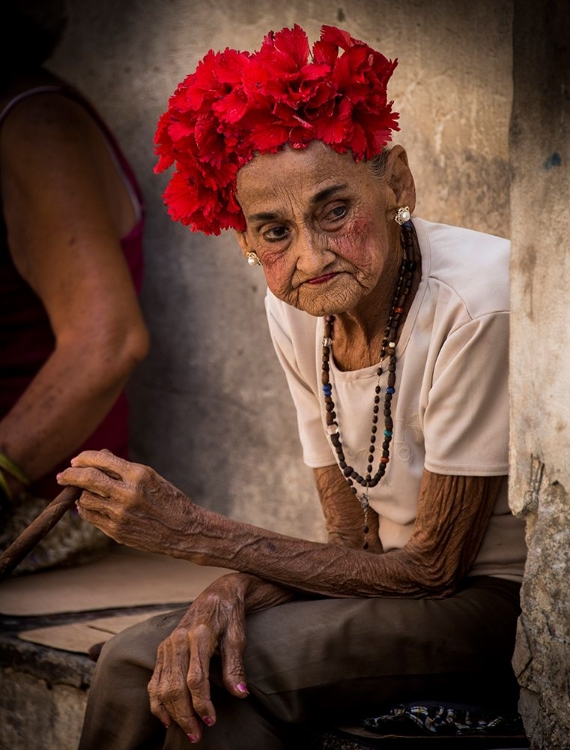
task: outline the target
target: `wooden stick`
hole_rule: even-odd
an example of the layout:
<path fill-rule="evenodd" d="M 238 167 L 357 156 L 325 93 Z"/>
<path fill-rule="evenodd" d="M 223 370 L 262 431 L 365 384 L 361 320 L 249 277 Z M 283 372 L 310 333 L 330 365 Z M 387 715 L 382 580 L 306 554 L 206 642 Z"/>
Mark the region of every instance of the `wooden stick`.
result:
<path fill-rule="evenodd" d="M 48 533 L 74 504 L 83 491 L 79 488 L 71 486 L 64 489 L 36 518 L 0 556 L 0 582 L 4 580 L 23 559 Z"/>

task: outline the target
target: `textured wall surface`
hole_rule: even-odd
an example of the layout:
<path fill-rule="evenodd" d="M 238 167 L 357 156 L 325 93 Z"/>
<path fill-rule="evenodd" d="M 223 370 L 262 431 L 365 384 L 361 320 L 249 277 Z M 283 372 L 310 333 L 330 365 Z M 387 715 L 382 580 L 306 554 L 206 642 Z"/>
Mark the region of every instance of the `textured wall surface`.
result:
<path fill-rule="evenodd" d="M 133 458 L 151 465 L 201 503 L 237 518 L 308 538 L 323 538 L 322 522 L 309 470 L 301 462 L 295 419 L 282 373 L 274 356 L 264 317 L 264 281 L 260 271 L 245 264 L 231 235 L 211 238 L 191 234 L 170 221 L 160 199 L 167 178 L 153 174 L 152 143 L 156 122 L 174 88 L 210 48 L 256 48 L 267 31 L 300 22 L 314 41 L 323 23 L 340 25 L 400 61 L 389 91 L 402 115 L 400 142 L 407 146 L 418 187 L 418 214 L 433 220 L 460 224 L 506 236 L 509 230 L 508 183 L 508 122 L 511 104 L 511 1 L 395 0 L 292 0 L 278 5 L 269 0 L 168 0 L 132 0 L 128 2 L 71 0 L 74 22 L 51 67 L 86 90 L 117 133 L 140 178 L 148 206 L 146 273 L 142 301 L 152 335 L 152 353 L 135 377 L 130 391 L 133 408 Z"/>
<path fill-rule="evenodd" d="M 87 691 L 79 688 L 75 685 L 59 684 L 51 684 L 45 680 L 10 668 L 1 668 L 0 673 L 0 749 L 5 750 L 31 750 L 35 748 L 46 750 L 77 750 L 87 699 Z"/>
<path fill-rule="evenodd" d="M 570 365 L 570 316 L 567 297 L 570 286 L 570 220 L 567 208 L 570 182 L 570 13 L 567 2 L 556 0 L 538 5 L 520 1 L 515 4 L 514 43 L 514 101 L 512 123 L 512 293 L 513 301 L 511 371 L 512 412 L 511 437 L 511 506 L 526 519 L 529 553 L 522 593 L 523 608 L 514 663 L 522 687 L 521 710 L 533 750 L 563 750 L 570 747 L 570 600 L 568 582 L 570 575 L 570 528 L 568 510 L 570 499 L 570 462 L 567 455 L 570 438 L 570 400 L 568 396 Z"/>
<path fill-rule="evenodd" d="M 300 22 L 314 41 L 322 23 L 339 25 L 400 61 L 389 90 L 403 118 L 398 140 L 407 147 L 418 188 L 418 215 L 508 236 L 512 212 L 513 264 L 512 415 L 512 509 L 526 517 L 530 553 L 523 593 L 523 607 L 515 664 L 523 689 L 521 707 L 534 748 L 570 748 L 568 677 L 570 538 L 568 521 L 570 406 L 567 389 L 570 366 L 570 332 L 567 293 L 570 271 L 567 200 L 569 189 L 569 26 L 565 0 L 530 4 L 519 0 L 399 0 L 293 0 L 277 5 L 269 0 L 132 0 L 128 2 L 71 0 L 74 20 L 52 66 L 89 94 L 118 135 L 139 176 L 148 206 L 147 269 L 142 302 L 152 335 L 152 352 L 132 382 L 133 457 L 155 467 L 199 502 L 237 518 L 308 538 L 322 538 L 323 529 L 309 471 L 301 463 L 294 413 L 267 332 L 263 309 L 264 283 L 260 272 L 245 265 L 230 235 L 212 239 L 192 235 L 169 220 L 160 198 L 167 178 L 153 175 L 152 140 L 156 122 L 174 88 L 209 48 L 255 48 L 267 31 Z M 513 6 L 514 10 L 514 100 L 509 167 L 509 119 L 513 94 L 512 53 Z"/>
<path fill-rule="evenodd" d="M 69 32 L 51 67 L 81 87 L 93 100 L 114 129 L 136 170 L 147 202 L 146 278 L 141 301 L 152 333 L 152 351 L 129 388 L 133 412 L 133 458 L 148 463 L 208 507 L 250 522 L 309 538 L 324 538 L 321 518 L 309 471 L 301 463 L 295 419 L 284 381 L 269 340 L 263 306 L 265 287 L 261 273 L 244 263 L 230 234 L 214 239 L 192 234 L 170 221 L 160 199 L 167 177 L 153 175 L 152 141 L 156 123 L 176 85 L 209 49 L 257 47 L 268 30 L 299 22 L 314 41 L 322 23 L 339 25 L 400 61 L 388 90 L 401 114 L 402 131 L 396 139 L 407 147 L 418 190 L 418 214 L 428 219 L 459 224 L 513 238 L 512 283 L 513 311 L 511 354 L 511 500 L 513 511 L 525 517 L 530 550 L 522 596 L 523 608 L 514 663 L 522 687 L 521 710 L 533 750 L 570 749 L 570 601 L 569 446 L 570 440 L 570 316 L 567 299 L 570 280 L 568 196 L 570 192 L 570 17 L 567 0 L 429 0 L 290 0 L 277 6 L 268 0 L 98 0 L 70 0 L 73 14 Z M 63 685 L 54 686 L 4 670 L 0 676 L 0 693 L 13 697 L 3 729 L 12 747 L 31 747 L 38 736 L 46 748 L 74 748 L 85 697 Z"/>

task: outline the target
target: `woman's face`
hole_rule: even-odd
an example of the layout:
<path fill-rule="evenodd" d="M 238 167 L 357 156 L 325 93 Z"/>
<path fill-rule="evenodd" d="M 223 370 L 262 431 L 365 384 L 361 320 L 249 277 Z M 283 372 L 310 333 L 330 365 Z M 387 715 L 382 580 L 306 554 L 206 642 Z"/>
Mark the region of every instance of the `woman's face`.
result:
<path fill-rule="evenodd" d="M 399 228 L 393 220 L 397 207 L 402 204 L 391 185 L 394 179 L 378 180 L 364 162 L 356 163 L 350 154 L 339 154 L 316 140 L 305 149 L 297 151 L 287 149 L 276 154 L 258 155 L 238 173 L 237 197 L 246 219 L 247 229 L 237 237 L 243 252 L 255 251 L 261 262 L 269 288 L 279 299 L 312 315 L 318 316 L 355 310 L 381 282 L 383 269 L 398 256 Z M 408 172 L 403 150 L 399 148 L 400 161 Z"/>

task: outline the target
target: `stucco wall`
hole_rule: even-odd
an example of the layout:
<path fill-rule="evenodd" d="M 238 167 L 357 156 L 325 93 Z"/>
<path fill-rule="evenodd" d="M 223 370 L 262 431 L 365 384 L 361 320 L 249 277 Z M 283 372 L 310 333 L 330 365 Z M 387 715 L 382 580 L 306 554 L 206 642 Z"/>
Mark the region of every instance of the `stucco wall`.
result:
<path fill-rule="evenodd" d="M 511 30 L 512 0 L 432 0 L 350 0 L 292 0 L 278 5 L 271 0 L 167 1 L 71 0 L 73 19 L 67 36 L 51 66 L 90 95 L 119 137 L 141 180 L 148 208 L 145 281 L 142 302 L 152 335 L 152 353 L 134 378 L 130 391 L 133 414 L 133 457 L 156 468 L 200 503 L 246 521 L 311 538 L 323 538 L 322 524 L 309 470 L 302 466 L 294 416 L 284 380 L 273 353 L 264 318 L 264 282 L 260 271 L 245 264 L 230 235 L 212 239 L 193 235 L 170 221 L 160 199 L 166 178 L 153 175 L 152 141 L 156 122 L 174 88 L 210 47 L 256 48 L 266 31 L 299 22 L 314 41 L 322 23 L 339 25 L 400 61 L 389 91 L 402 115 L 402 131 L 398 140 L 407 146 L 418 189 L 418 214 L 429 219 L 459 224 L 503 235 L 509 234 L 508 178 L 508 124 L 511 102 Z"/>
<path fill-rule="evenodd" d="M 529 553 L 522 592 L 522 608 L 514 664 L 521 686 L 521 711 L 533 750 L 564 750 L 570 747 L 570 698 L 567 685 L 570 671 L 570 602 L 568 583 L 570 572 L 570 461 L 567 454 L 570 441 L 570 315 L 567 296 L 570 288 L 570 220 L 567 207 L 570 184 L 570 9 L 564 0 L 548 1 L 538 5 L 517 0 L 514 26 L 515 92 L 512 122 L 512 251 L 511 422 L 511 507 L 526 519 Z"/>

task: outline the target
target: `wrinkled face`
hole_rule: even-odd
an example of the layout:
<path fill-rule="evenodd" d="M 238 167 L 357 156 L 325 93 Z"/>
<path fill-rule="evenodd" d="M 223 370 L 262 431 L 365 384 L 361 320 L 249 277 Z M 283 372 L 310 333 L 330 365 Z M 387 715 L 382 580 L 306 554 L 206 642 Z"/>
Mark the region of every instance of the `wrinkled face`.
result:
<path fill-rule="evenodd" d="M 399 231 L 393 219 L 397 206 L 395 194 L 386 182 L 377 179 L 364 162 L 356 163 L 350 154 L 339 154 L 317 140 L 299 152 L 287 149 L 276 154 L 258 155 L 238 173 L 237 196 L 247 222 L 246 232 L 237 236 L 243 252 L 255 251 L 261 261 L 269 289 L 284 302 L 315 316 L 352 311 L 357 308 L 379 284 L 388 259 L 392 261 L 398 248 Z"/>

